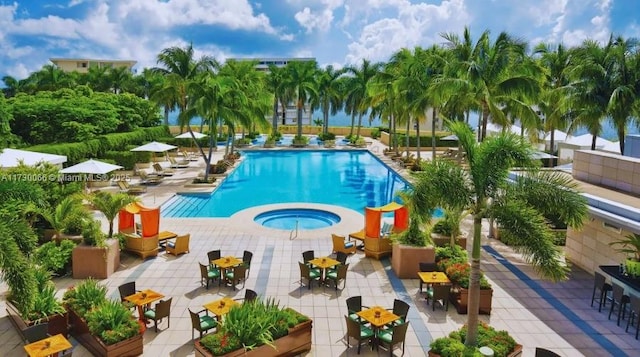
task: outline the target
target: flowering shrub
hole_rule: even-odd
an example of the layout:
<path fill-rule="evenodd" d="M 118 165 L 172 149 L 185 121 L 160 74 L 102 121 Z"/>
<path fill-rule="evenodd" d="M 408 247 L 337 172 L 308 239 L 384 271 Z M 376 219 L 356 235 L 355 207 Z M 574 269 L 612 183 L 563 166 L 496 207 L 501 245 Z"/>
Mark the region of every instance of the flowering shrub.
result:
<path fill-rule="evenodd" d="M 220 330 L 212 334 L 207 335 L 203 337 L 200 341 L 202 345 L 214 355 L 223 355 L 230 352 L 238 349 L 242 347 L 241 343 L 237 336 L 229 332 Z"/>
<path fill-rule="evenodd" d="M 468 289 L 471 269 L 470 265 L 466 263 L 455 263 L 448 266 L 445 273 L 452 282 L 462 288 Z M 481 271 L 480 282 L 480 288 L 484 290 L 491 289 L 491 285 L 485 277 Z"/>

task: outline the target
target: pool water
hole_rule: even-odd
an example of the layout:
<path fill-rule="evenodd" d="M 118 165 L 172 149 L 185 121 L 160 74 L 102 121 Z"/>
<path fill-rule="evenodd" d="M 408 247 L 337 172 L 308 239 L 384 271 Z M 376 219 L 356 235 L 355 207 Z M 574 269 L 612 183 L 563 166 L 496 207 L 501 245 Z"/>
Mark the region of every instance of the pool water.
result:
<path fill-rule="evenodd" d="M 162 215 L 168 217 L 228 217 L 242 210 L 259 205 L 298 202 L 336 205 L 364 213 L 364 207 L 376 207 L 398 200 L 396 193 L 407 188 L 409 184 L 396 173 L 368 151 L 358 150 L 320 150 L 316 151 L 302 150 L 267 150 L 244 152 L 245 158 L 234 172 L 227 177 L 216 191 L 211 194 L 188 194 L 175 196 L 162 206 Z"/>
<path fill-rule="evenodd" d="M 323 210 L 299 208 L 300 209 L 293 208 L 289 209 L 279 209 L 265 212 L 258 215 L 253 220 L 263 226 L 276 229 L 291 230 L 298 229 L 305 230 L 309 230 L 329 227 L 337 223 L 342 219 L 336 214 Z"/>

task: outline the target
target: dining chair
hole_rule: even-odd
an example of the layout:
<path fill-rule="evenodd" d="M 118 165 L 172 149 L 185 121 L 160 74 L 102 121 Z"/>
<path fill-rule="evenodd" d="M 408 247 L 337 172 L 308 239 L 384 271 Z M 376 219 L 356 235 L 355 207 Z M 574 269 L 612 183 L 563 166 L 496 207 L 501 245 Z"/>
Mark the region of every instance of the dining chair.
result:
<path fill-rule="evenodd" d="M 246 276 L 248 277 L 250 271 L 252 258 L 253 254 L 252 252 L 245 250 L 243 253 L 243 259 L 242 257 L 243 264 L 246 268 L 247 269 L 247 273 Z"/>
<path fill-rule="evenodd" d="M 348 312 L 348 317 L 353 320 L 357 322 L 363 324 L 367 323 L 356 314 L 364 309 L 362 308 L 368 308 L 368 306 L 362 306 L 362 296 L 353 296 L 346 299 L 347 308 Z"/>
<path fill-rule="evenodd" d="M 131 281 L 123 284 L 118 287 L 118 289 L 122 303 L 126 301 L 125 298 L 132 295 L 136 293 L 136 285 L 135 281 Z"/>
<path fill-rule="evenodd" d="M 319 269 L 315 268 L 311 268 L 303 262 L 299 262 L 300 273 L 301 277 L 300 280 L 301 288 L 303 285 L 303 279 L 307 279 L 308 283 L 308 289 L 312 289 L 312 281 L 320 281 L 321 277 L 321 273 Z"/>
<path fill-rule="evenodd" d="M 208 252 L 207 253 L 207 257 L 210 266 L 215 268 L 215 265 L 211 262 L 213 261 L 221 258 L 221 250 L 217 249 L 219 250 L 212 250 Z"/>
<path fill-rule="evenodd" d="M 419 271 L 422 272 L 433 272 L 437 271 L 437 267 L 436 263 L 419 262 Z M 419 284 L 419 293 L 423 292 L 423 283 L 422 279 L 420 279 Z"/>
<path fill-rule="evenodd" d="M 163 318 L 167 318 L 167 328 L 171 327 L 170 326 L 170 314 L 172 298 L 165 300 L 161 300 L 155 305 L 155 309 L 147 309 L 144 313 L 145 317 L 154 321 L 155 332 L 158 332 L 158 322 L 162 320 Z"/>
<path fill-rule="evenodd" d="M 327 279 L 334 282 L 336 292 L 338 289 L 338 285 L 340 281 L 344 281 L 343 288 L 346 287 L 346 281 L 349 264 L 345 264 L 347 265 L 340 265 L 335 269 L 326 272 L 326 279 Z"/>
<path fill-rule="evenodd" d="M 560 357 L 560 355 L 550 350 L 544 348 L 538 347 L 536 347 L 535 350 L 535 357 Z"/>
<path fill-rule="evenodd" d="M 598 300 L 599 306 L 598 311 L 601 312 L 602 307 L 606 307 L 606 302 L 608 298 L 608 292 L 612 291 L 612 284 L 606 283 L 606 279 L 604 275 L 596 271 L 595 273 L 593 290 L 592 293 L 591 307 L 593 307 L 594 301 L 596 301 L 596 294 L 598 291 L 598 297 L 597 302 Z"/>
<path fill-rule="evenodd" d="M 231 285 L 234 291 L 236 290 L 236 285 L 242 282 L 242 286 L 244 289 L 246 278 L 247 280 L 247 275 L 248 267 L 242 264 L 236 266 L 229 270 L 225 274 L 225 279 L 226 283 Z"/>
<path fill-rule="evenodd" d="M 36 342 L 49 337 L 48 330 L 48 322 L 32 325 L 26 328 L 22 331 L 25 339 L 27 343 L 31 343 Z"/>
<path fill-rule="evenodd" d="M 194 335 L 193 331 L 197 329 L 200 333 L 200 338 L 202 338 L 204 332 L 217 327 L 217 323 L 215 319 L 209 315 L 206 309 L 198 311 L 199 312 L 194 312 L 188 309 L 191 318 L 192 326 L 192 340 L 194 339 Z M 205 315 L 201 315 L 204 311 Z"/>
<path fill-rule="evenodd" d="M 341 251 L 340 251 L 336 253 L 336 260 L 340 262 L 341 266 L 342 265 L 348 264 L 345 262 L 347 262 L 348 254 L 345 253 Z"/>
<path fill-rule="evenodd" d="M 221 285 L 220 284 L 221 273 L 219 269 L 215 268 L 211 268 L 210 266 L 202 264 L 203 263 L 198 262 L 200 268 L 201 278 L 201 286 L 206 284 L 206 288 L 208 291 L 209 286 L 209 282 L 213 282 L 217 279 L 219 280 L 219 284 L 217 285 Z"/>
<path fill-rule="evenodd" d="M 410 305 L 404 301 L 399 299 L 394 299 L 393 309 L 392 310 L 393 314 L 394 314 L 400 317 L 399 319 L 392 322 L 391 324 L 393 325 L 397 325 L 405 323 L 407 321 L 407 317 L 409 309 L 410 309 Z"/>
<path fill-rule="evenodd" d="M 624 294 L 624 287 L 613 282 L 612 285 L 612 296 L 613 294 L 612 304 L 609 313 L 608 318 L 609 320 L 617 305 L 617 324 L 619 327 L 621 316 L 623 320 L 625 316 L 626 307 L 630 300 L 629 296 Z"/>
<path fill-rule="evenodd" d="M 451 284 L 434 284 L 427 292 L 427 305 L 431 299 L 432 303 L 432 310 L 435 311 L 435 305 L 437 301 L 441 300 L 443 308 L 448 312 L 450 289 L 451 291 Z"/>
<path fill-rule="evenodd" d="M 311 267 L 311 264 L 308 262 L 310 261 L 314 259 L 315 259 L 315 254 L 313 250 L 307 250 L 302 253 L 303 258 L 303 262 Z"/>
<path fill-rule="evenodd" d="M 370 344 L 374 337 L 374 333 L 372 329 L 355 321 L 349 317 L 345 315 L 345 319 L 347 326 L 347 333 L 346 337 L 347 347 L 350 348 L 350 338 L 355 338 L 358 342 L 358 346 L 357 353 L 360 354 L 361 345 L 363 341 Z"/>
<path fill-rule="evenodd" d="M 396 345 L 402 344 L 402 353 L 404 356 L 406 334 L 409 322 L 408 321 L 401 324 L 395 325 L 390 329 L 379 329 L 377 337 L 378 337 L 378 343 L 382 346 L 388 348 L 389 352 L 389 356 L 393 356 L 393 351 Z"/>
<path fill-rule="evenodd" d="M 244 302 L 248 302 L 256 300 L 258 296 L 257 292 L 254 292 L 256 291 L 250 289 L 246 289 L 245 291 Z"/>
<path fill-rule="evenodd" d="M 640 297 L 635 295 L 630 295 L 630 316 L 627 322 L 627 325 L 624 332 L 628 332 L 629 326 L 635 322 L 636 328 L 635 339 L 637 340 L 639 335 L 640 327 Z"/>

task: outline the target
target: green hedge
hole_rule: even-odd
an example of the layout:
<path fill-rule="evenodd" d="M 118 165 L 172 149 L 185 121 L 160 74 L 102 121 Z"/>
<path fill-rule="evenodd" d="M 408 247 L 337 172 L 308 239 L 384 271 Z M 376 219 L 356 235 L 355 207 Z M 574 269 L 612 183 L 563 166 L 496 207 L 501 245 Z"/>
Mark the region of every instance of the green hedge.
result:
<path fill-rule="evenodd" d="M 137 146 L 150 141 L 158 140 L 165 141 L 171 137 L 167 126 L 157 126 L 159 127 L 142 128 L 131 132 L 110 134 L 99 136 L 98 138 L 82 142 L 55 144 L 45 144 L 28 147 L 24 150 L 67 156 L 67 164 L 75 164 L 90 158 L 103 158 L 108 151 L 121 150 L 129 145 Z M 108 157 L 114 159 L 118 160 L 113 157 Z M 150 154 L 146 157 L 150 158 Z"/>
<path fill-rule="evenodd" d="M 452 140 L 441 140 L 441 138 L 448 135 L 444 135 L 440 136 L 436 135 L 436 147 L 458 147 L 458 141 Z M 421 147 L 429 147 L 432 145 L 431 140 L 431 135 L 427 136 L 420 135 L 420 141 Z M 400 146 L 403 147 L 406 145 L 406 134 L 397 134 L 398 141 Z M 417 147 L 417 136 L 409 136 L 409 147 Z"/>

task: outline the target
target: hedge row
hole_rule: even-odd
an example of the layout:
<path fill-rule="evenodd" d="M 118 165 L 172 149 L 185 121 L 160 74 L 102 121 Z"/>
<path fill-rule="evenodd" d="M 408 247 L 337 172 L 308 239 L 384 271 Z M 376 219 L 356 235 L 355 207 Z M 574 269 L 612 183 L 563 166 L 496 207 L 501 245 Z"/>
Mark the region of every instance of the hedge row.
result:
<path fill-rule="evenodd" d="M 150 141 L 159 140 L 164 141 L 171 137 L 167 126 L 158 126 L 157 127 L 141 128 L 131 132 L 107 134 L 100 136 L 95 139 L 89 140 L 83 142 L 54 144 L 45 144 L 28 147 L 24 150 L 67 156 L 67 163 L 72 165 L 83 161 L 90 158 L 103 158 L 106 152 L 121 150 L 130 145 L 140 145 Z"/>
<path fill-rule="evenodd" d="M 458 147 L 458 141 L 454 140 L 443 140 L 441 139 L 447 135 L 440 136 L 436 135 L 436 147 Z M 420 147 L 429 147 L 432 145 L 431 140 L 431 136 L 424 136 L 420 135 Z M 406 134 L 397 134 L 398 142 L 401 147 L 406 146 Z M 417 136 L 409 136 L 409 147 L 417 147 Z"/>
<path fill-rule="evenodd" d="M 124 166 L 123 167 L 124 170 L 133 170 L 136 163 L 140 162 L 142 163 L 151 161 L 152 153 L 150 152 L 143 152 L 121 151 L 108 151 L 104 153 L 103 158 L 113 160 L 116 165 Z"/>

